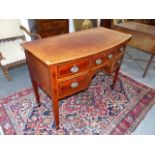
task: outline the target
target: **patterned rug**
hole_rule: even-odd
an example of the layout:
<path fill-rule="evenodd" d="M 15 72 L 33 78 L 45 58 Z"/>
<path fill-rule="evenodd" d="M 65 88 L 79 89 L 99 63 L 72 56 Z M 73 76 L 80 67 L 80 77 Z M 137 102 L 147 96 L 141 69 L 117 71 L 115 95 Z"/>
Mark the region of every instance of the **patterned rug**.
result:
<path fill-rule="evenodd" d="M 52 110 L 52 106 L 50 98 L 45 94 L 41 90 L 40 93 L 42 105 L 41 107 L 36 107 L 34 95 L 32 88 L 24 90 L 0 100 L 0 127 L 4 134 L 26 134 L 24 135 L 41 134 L 74 134 L 78 135 L 85 134 L 131 134 L 140 122 L 143 119 L 147 112 L 155 102 L 155 90 L 135 81 L 127 76 L 121 73 L 120 74 L 114 90 L 112 92 L 110 86 L 112 82 L 112 78 L 102 73 L 98 73 L 92 81 L 88 89 L 84 91 L 60 101 L 60 129 L 58 130 L 55 129 L 53 114 L 51 111 Z"/>

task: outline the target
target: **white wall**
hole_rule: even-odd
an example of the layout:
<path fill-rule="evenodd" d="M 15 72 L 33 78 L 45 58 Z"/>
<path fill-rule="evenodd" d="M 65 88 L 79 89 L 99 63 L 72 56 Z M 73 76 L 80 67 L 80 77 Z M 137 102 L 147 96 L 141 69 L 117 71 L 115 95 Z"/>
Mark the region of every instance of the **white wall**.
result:
<path fill-rule="evenodd" d="M 70 33 L 75 31 L 74 26 L 73 19 L 69 19 L 69 31 Z"/>
<path fill-rule="evenodd" d="M 28 21 L 27 19 L 20 19 L 21 23 L 21 25 L 23 25 L 29 32 L 29 28 Z M 26 40 L 29 41 L 31 40 L 31 37 L 25 33 Z"/>

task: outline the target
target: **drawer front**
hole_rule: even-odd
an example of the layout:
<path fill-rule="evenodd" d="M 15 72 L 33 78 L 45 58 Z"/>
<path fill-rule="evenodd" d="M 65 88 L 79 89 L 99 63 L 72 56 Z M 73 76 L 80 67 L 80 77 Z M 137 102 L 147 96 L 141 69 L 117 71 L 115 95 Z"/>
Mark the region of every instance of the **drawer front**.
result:
<path fill-rule="evenodd" d="M 97 66 L 96 67 L 98 66 L 105 65 L 113 61 L 117 56 L 118 55 L 120 55 L 122 49 L 119 45 L 119 47 L 115 47 L 115 48 L 109 50 L 102 53 L 100 53 L 94 56 L 93 59 L 93 66 Z"/>
<path fill-rule="evenodd" d="M 87 70 L 89 67 L 89 58 L 85 58 L 87 59 L 82 59 L 74 61 L 67 63 L 60 64 L 58 67 L 58 76 L 59 78 L 67 76 L 81 72 Z"/>
<path fill-rule="evenodd" d="M 124 53 L 122 52 L 120 52 L 120 53 L 116 55 L 113 61 L 112 60 L 111 72 L 113 72 L 119 67 L 120 67 L 123 57 Z"/>
<path fill-rule="evenodd" d="M 87 87 L 88 79 L 88 74 L 83 74 L 85 75 L 82 75 L 78 77 L 62 82 L 59 83 L 59 93 L 60 91 L 59 95 L 61 99 L 62 98 L 64 97 L 75 93 L 86 88 Z"/>
<path fill-rule="evenodd" d="M 105 64 L 105 58 L 104 51 L 103 53 L 95 54 L 97 55 L 93 56 L 93 66 L 100 66 L 104 64 Z"/>
<path fill-rule="evenodd" d="M 115 51 L 113 50 L 109 50 L 111 51 L 108 51 L 101 53 L 98 54 L 93 57 L 93 65 L 94 67 L 106 65 L 108 63 L 113 59 L 115 55 Z"/>
<path fill-rule="evenodd" d="M 116 55 L 112 61 L 102 68 L 103 70 L 104 71 L 110 74 L 111 74 L 117 70 L 120 66 L 121 64 L 121 62 L 123 58 L 124 53 L 122 52 L 118 52 L 120 53 Z"/>

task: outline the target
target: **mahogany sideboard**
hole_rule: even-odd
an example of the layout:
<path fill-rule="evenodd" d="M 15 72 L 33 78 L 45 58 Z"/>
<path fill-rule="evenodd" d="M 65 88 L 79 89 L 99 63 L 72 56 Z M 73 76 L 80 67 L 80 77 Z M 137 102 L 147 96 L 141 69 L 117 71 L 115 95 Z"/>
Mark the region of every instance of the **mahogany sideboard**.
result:
<path fill-rule="evenodd" d="M 35 41 L 27 42 L 21 44 L 25 49 L 29 71 L 35 95 L 37 101 L 40 106 L 40 100 L 38 91 L 38 87 L 42 88 L 52 99 L 53 111 L 55 120 L 56 128 L 59 129 L 59 100 L 73 94 L 85 89 L 89 86 L 92 78 L 96 72 L 101 70 L 105 72 L 110 74 L 115 73 L 112 87 L 114 87 L 122 60 L 124 53 L 124 49 L 127 43 L 131 39 L 131 35 L 127 34 L 104 28 L 92 28 L 94 29 L 85 30 L 68 34 L 59 35 L 59 36 L 52 37 L 41 39 Z"/>

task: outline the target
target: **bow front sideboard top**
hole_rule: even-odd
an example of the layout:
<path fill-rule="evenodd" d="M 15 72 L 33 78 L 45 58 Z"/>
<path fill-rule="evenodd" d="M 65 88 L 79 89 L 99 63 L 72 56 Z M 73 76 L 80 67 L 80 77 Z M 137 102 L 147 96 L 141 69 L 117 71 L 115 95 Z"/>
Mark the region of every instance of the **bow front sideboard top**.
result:
<path fill-rule="evenodd" d="M 123 57 L 125 48 L 128 42 L 131 38 L 131 35 L 104 28 L 92 28 L 94 29 L 85 30 L 78 32 L 60 35 L 55 37 L 51 37 L 37 40 L 36 41 L 26 42 L 21 44 L 25 49 L 26 57 L 30 75 L 36 99 L 40 106 L 40 99 L 38 91 L 38 87 L 44 90 L 52 99 L 53 111 L 55 120 L 56 128 L 59 129 L 59 100 L 63 98 L 78 92 L 87 88 L 89 85 L 93 76 L 94 76 L 97 71 L 103 71 L 109 74 L 115 73 L 113 82 L 112 87 L 113 88 L 115 84 Z"/>

